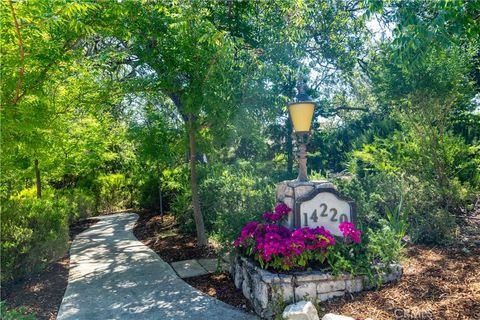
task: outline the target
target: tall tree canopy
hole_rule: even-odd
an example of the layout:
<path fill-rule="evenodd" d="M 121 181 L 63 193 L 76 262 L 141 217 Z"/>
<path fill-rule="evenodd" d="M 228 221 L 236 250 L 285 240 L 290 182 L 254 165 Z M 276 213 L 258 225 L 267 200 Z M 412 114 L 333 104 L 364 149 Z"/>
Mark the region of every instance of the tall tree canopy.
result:
<path fill-rule="evenodd" d="M 59 240 L 69 222 L 94 212 L 129 207 L 141 207 L 174 213 L 187 231 L 195 230 L 199 245 L 205 245 L 209 235 L 228 241 L 241 225 L 271 204 L 275 183 L 295 176 L 295 145 L 286 105 L 296 94 L 297 77 L 302 76 L 308 92 L 317 102 L 309 151 L 309 169 L 316 178 L 342 172 L 352 179 L 338 182 L 341 188 L 357 201 L 363 225 L 375 228 L 387 215 L 385 207 L 403 203 L 414 241 L 442 241 L 452 236 L 460 218 L 472 213 L 480 185 L 479 1 L 330 0 L 312 1 L 132 1 L 22 1 L 2 0 L 0 49 L 1 57 L 1 173 L 2 227 L 2 248 L 7 254 L 7 269 L 12 270 L 28 265 L 33 251 L 38 250 L 42 263 L 50 259 L 51 251 L 38 249 L 37 244 Z M 34 225 L 51 226 L 52 230 L 34 231 Z M 437 227 L 426 233 L 431 220 Z"/>

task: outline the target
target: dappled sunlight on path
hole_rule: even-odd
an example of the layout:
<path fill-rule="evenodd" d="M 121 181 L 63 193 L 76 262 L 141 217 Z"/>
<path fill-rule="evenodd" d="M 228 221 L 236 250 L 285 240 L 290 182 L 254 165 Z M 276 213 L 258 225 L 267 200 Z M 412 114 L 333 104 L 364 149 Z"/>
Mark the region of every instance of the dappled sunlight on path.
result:
<path fill-rule="evenodd" d="M 222 302 L 212 298 L 191 287 L 178 277 L 170 266 L 162 260 L 152 251 L 137 240 L 131 231 L 138 215 L 131 214 L 119 214 L 100 217 L 101 221 L 76 237 L 71 248 L 71 266 L 68 286 L 58 316 L 60 320 L 71 319 L 255 319 L 252 315 L 246 314 Z"/>

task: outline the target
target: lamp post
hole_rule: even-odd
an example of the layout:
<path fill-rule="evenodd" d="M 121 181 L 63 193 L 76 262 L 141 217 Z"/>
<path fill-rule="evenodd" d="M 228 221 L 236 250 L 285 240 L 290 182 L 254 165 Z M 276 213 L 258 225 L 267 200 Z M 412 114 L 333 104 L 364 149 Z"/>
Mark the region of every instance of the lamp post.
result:
<path fill-rule="evenodd" d="M 294 101 L 288 104 L 289 111 L 293 126 L 294 131 L 296 135 L 296 140 L 298 144 L 299 154 L 299 173 L 296 181 L 308 181 L 307 170 L 306 145 L 308 142 L 309 135 L 315 107 L 315 103 L 309 95 L 305 93 L 303 82 L 300 80 L 297 87 L 298 93 Z"/>

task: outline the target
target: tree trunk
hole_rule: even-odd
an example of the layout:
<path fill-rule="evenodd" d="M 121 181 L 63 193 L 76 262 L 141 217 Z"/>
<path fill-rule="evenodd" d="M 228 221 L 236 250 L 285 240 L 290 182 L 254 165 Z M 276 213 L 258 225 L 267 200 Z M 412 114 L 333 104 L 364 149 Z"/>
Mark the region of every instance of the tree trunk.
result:
<path fill-rule="evenodd" d="M 38 165 L 38 159 L 35 159 L 34 162 L 35 171 L 36 179 L 36 185 L 37 197 L 38 199 L 42 198 L 42 189 L 40 175 L 40 171 Z"/>
<path fill-rule="evenodd" d="M 158 168 L 158 184 L 159 182 L 158 188 L 159 204 L 159 208 L 161 220 L 162 224 L 163 222 L 164 215 L 163 206 L 163 200 L 161 186 L 161 170 L 159 165 Z"/>
<path fill-rule="evenodd" d="M 292 138 L 293 130 L 290 115 L 288 115 L 287 124 L 286 146 L 287 156 L 287 172 L 290 174 L 294 173 L 293 172 L 293 143 Z"/>
<path fill-rule="evenodd" d="M 188 117 L 188 130 L 189 138 L 190 154 L 191 176 L 192 202 L 196 227 L 197 235 L 197 242 L 199 246 L 207 246 L 207 241 L 204 224 L 203 217 L 201 212 L 199 199 L 198 194 L 198 189 L 196 171 L 196 147 L 195 134 L 193 122 L 193 115 L 190 113 Z"/>

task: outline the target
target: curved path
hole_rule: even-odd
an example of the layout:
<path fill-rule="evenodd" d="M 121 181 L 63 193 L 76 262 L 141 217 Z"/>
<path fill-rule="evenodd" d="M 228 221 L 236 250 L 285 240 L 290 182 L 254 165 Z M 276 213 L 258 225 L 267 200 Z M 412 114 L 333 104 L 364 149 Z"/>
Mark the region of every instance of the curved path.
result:
<path fill-rule="evenodd" d="M 100 221 L 76 237 L 71 247 L 69 282 L 57 318 L 62 320 L 73 319 L 87 320 L 100 319 L 222 319 L 257 319 L 252 315 L 244 313 L 191 287 L 178 277 L 168 263 L 164 262 L 159 256 L 136 239 L 132 230 L 138 215 L 130 213 L 112 215 L 99 217 Z"/>

